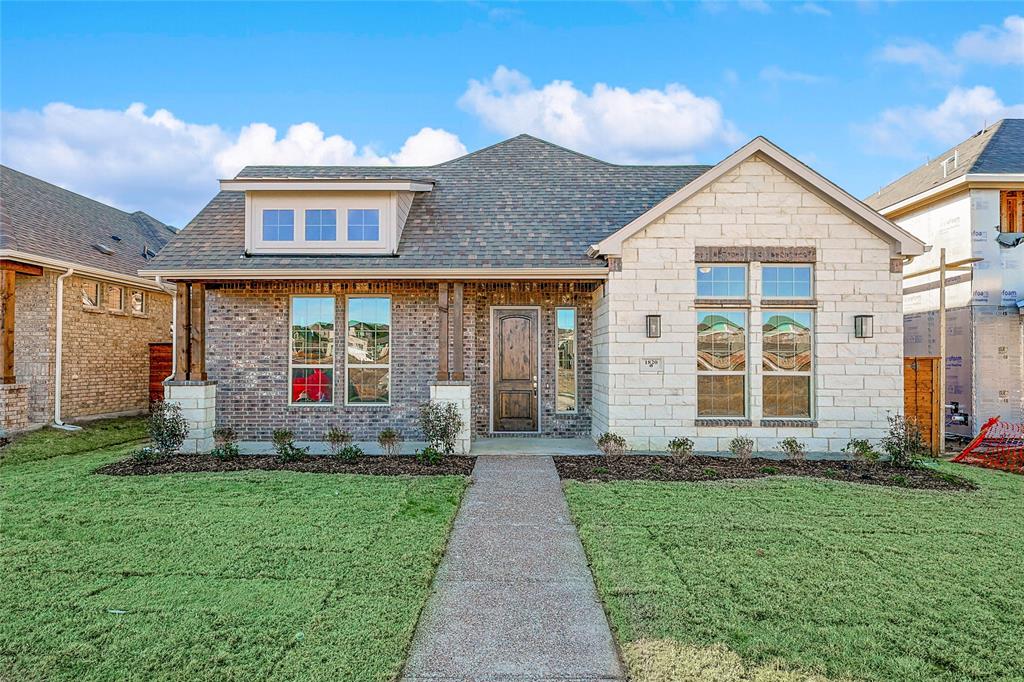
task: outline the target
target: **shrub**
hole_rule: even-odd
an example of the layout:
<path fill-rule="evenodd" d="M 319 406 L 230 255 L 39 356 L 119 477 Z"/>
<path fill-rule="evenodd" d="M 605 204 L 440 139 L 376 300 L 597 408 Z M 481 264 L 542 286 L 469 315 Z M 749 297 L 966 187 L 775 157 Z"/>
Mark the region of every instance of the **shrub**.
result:
<path fill-rule="evenodd" d="M 754 442 L 750 438 L 743 436 L 737 436 L 730 441 L 729 446 L 729 451 L 739 460 L 744 463 L 749 463 L 752 458 L 754 446 Z"/>
<path fill-rule="evenodd" d="M 610 432 L 606 432 L 601 434 L 597 441 L 597 445 L 608 460 L 614 462 L 619 460 L 625 453 L 627 446 L 625 438 L 620 435 Z"/>
<path fill-rule="evenodd" d="M 348 431 L 332 425 L 326 432 L 324 437 L 332 457 L 340 457 L 342 450 L 346 448 L 351 444 L 353 439 L 352 434 Z"/>
<path fill-rule="evenodd" d="M 854 438 L 849 441 L 842 451 L 857 460 L 873 463 L 877 462 L 880 456 L 867 439 Z"/>
<path fill-rule="evenodd" d="M 597 466 L 593 468 L 593 474 L 598 475 L 609 474 L 611 470 L 607 467 L 601 466 Z"/>
<path fill-rule="evenodd" d="M 713 468 L 704 468 L 703 471 L 704 476 L 711 478 L 717 478 L 718 474 L 717 470 Z"/>
<path fill-rule="evenodd" d="M 678 463 L 683 464 L 687 463 L 692 458 L 694 445 L 691 439 L 684 437 L 677 437 L 670 441 L 668 445 L 668 449 L 671 455 Z"/>
<path fill-rule="evenodd" d="M 428 444 L 429 448 L 437 450 L 444 455 L 450 455 L 454 454 L 458 437 L 464 426 L 463 421 L 457 407 L 454 403 L 428 403 L 422 405 L 420 409 L 420 425 Z"/>
<path fill-rule="evenodd" d="M 233 459 L 239 455 L 239 449 L 237 443 L 238 438 L 236 433 L 233 429 L 226 427 L 219 427 L 214 430 L 213 434 L 215 442 L 215 447 L 211 453 L 215 457 L 226 460 Z"/>
<path fill-rule="evenodd" d="M 902 415 L 897 414 L 889 416 L 889 430 L 886 436 L 881 440 L 881 446 L 893 466 L 900 467 L 914 467 L 919 463 L 921 458 L 930 454 L 925 444 L 919 427 L 916 421 L 907 419 Z"/>
<path fill-rule="evenodd" d="M 441 451 L 430 445 L 416 452 L 416 460 L 422 464 L 433 465 L 439 464 L 444 455 Z"/>
<path fill-rule="evenodd" d="M 775 466 L 764 466 L 760 468 L 760 472 L 767 475 L 774 475 L 779 473 L 780 469 Z"/>
<path fill-rule="evenodd" d="M 798 440 L 794 437 L 787 437 L 780 442 L 778 446 L 781 451 L 789 458 L 798 462 L 803 461 L 806 457 L 806 445 Z"/>
<path fill-rule="evenodd" d="M 148 433 L 153 443 L 153 448 L 160 457 L 168 457 L 178 452 L 188 435 L 189 429 L 189 422 L 182 414 L 179 404 L 162 401 L 157 401 L 151 404 L 151 410 L 147 422 Z"/>
<path fill-rule="evenodd" d="M 389 428 L 385 428 L 378 434 L 378 443 L 386 456 L 396 456 L 403 441 L 402 437 L 395 429 Z"/>
<path fill-rule="evenodd" d="M 132 451 L 131 455 L 133 459 L 139 462 L 152 462 L 160 459 L 160 453 L 153 447 L 149 446 L 145 446 L 136 450 Z"/>
<path fill-rule="evenodd" d="M 354 462 L 365 455 L 364 451 L 357 445 L 353 443 L 348 444 L 340 447 L 333 454 L 339 459 L 348 463 Z"/>
<path fill-rule="evenodd" d="M 273 433 L 273 442 L 280 461 L 285 463 L 296 461 L 308 453 L 308 449 L 299 447 L 294 444 L 294 433 L 289 429 L 276 429 Z"/>

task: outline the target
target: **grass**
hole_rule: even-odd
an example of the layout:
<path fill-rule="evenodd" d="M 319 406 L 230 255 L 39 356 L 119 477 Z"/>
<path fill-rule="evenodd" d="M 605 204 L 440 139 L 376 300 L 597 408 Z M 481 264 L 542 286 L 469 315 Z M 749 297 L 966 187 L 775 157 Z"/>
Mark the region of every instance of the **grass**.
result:
<path fill-rule="evenodd" d="M 137 416 L 98 420 L 86 423 L 82 431 L 70 431 L 50 427 L 46 427 L 17 436 L 11 444 L 0 451 L 0 466 L 16 464 L 59 456 L 88 452 L 115 445 L 140 442 L 146 438 L 146 416 Z"/>
<path fill-rule="evenodd" d="M 1024 477 L 947 464 L 941 470 L 960 473 L 980 484 L 976 493 L 939 493 L 800 479 L 769 479 L 737 483 L 568 482 L 565 491 L 609 616 L 634 680 L 770 680 L 851 678 L 869 680 L 1021 680 L 1024 649 L 1024 588 L 1021 583 L 1021 558 L 1024 554 Z"/>
<path fill-rule="evenodd" d="M 111 478 L 90 473 L 97 467 L 129 452 L 129 446 L 0 467 L 0 680 L 390 680 L 399 672 L 466 483 L 458 477 L 380 477 L 264 472 Z"/>

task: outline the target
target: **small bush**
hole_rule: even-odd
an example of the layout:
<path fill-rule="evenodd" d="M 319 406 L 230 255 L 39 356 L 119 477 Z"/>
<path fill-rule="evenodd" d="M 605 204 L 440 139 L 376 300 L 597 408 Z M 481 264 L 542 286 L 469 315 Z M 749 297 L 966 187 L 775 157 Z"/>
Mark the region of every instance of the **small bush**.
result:
<path fill-rule="evenodd" d="M 775 466 L 764 466 L 760 468 L 760 472 L 767 475 L 774 475 L 779 473 L 780 469 Z"/>
<path fill-rule="evenodd" d="M 876 463 L 879 459 L 880 455 L 867 439 L 854 438 L 849 441 L 842 451 L 857 460 L 864 461 L 870 463 Z"/>
<path fill-rule="evenodd" d="M 211 453 L 214 457 L 225 460 L 233 459 L 239 455 L 238 440 L 236 432 L 232 429 L 227 427 L 219 427 L 214 430 L 213 434 L 215 446 Z"/>
<path fill-rule="evenodd" d="M 892 477 L 892 481 L 895 485 L 902 486 L 907 486 L 908 480 L 905 476 L 901 474 L 897 474 Z"/>
<path fill-rule="evenodd" d="M 704 476 L 711 478 L 717 478 L 718 474 L 717 470 L 713 468 L 704 468 L 703 471 Z"/>
<path fill-rule="evenodd" d="M 454 455 L 457 439 L 464 427 L 464 423 L 457 407 L 454 403 L 428 403 L 422 405 L 420 409 L 420 425 L 428 444 L 429 448 L 440 451 L 444 455 Z"/>
<path fill-rule="evenodd" d="M 801 463 L 806 457 L 806 445 L 798 440 L 794 437 L 787 437 L 779 443 L 778 448 L 790 459 Z"/>
<path fill-rule="evenodd" d="M 610 432 L 606 432 L 601 434 L 597 441 L 597 445 L 607 459 L 611 462 L 616 462 L 624 455 L 627 445 L 625 438 L 620 435 Z"/>
<path fill-rule="evenodd" d="M 664 468 L 659 464 L 655 464 L 650 467 L 650 473 L 660 476 L 664 474 Z"/>
<path fill-rule="evenodd" d="M 894 467 L 912 467 L 917 466 L 922 458 L 930 455 L 925 443 L 920 429 L 916 421 L 907 419 L 902 415 L 896 414 L 888 417 L 889 431 L 881 442 L 881 447 Z"/>
<path fill-rule="evenodd" d="M 272 436 L 275 449 L 278 455 L 279 460 L 284 463 L 297 461 L 308 454 L 308 449 L 299 447 L 294 444 L 294 433 L 289 429 L 275 429 Z"/>
<path fill-rule="evenodd" d="M 430 465 L 436 465 L 443 459 L 444 453 L 432 446 L 429 446 L 417 451 L 415 456 L 417 461 L 423 464 Z"/>
<path fill-rule="evenodd" d="M 829 478 L 837 478 L 840 476 L 840 472 L 838 470 L 831 468 L 825 469 L 824 475 Z"/>
<path fill-rule="evenodd" d="M 332 457 L 340 457 L 342 450 L 346 448 L 351 444 L 353 439 L 352 434 L 348 431 L 332 425 L 323 436 L 327 444 Z"/>
<path fill-rule="evenodd" d="M 160 457 L 168 457 L 178 452 L 188 435 L 189 431 L 189 422 L 182 414 L 182 410 L 178 404 L 161 401 L 151 403 L 151 410 L 147 422 L 147 431 L 153 443 L 153 447 Z"/>
<path fill-rule="evenodd" d="M 730 441 L 729 446 L 729 451 L 739 460 L 744 463 L 749 463 L 752 458 L 754 446 L 753 440 L 744 436 L 737 436 Z"/>
<path fill-rule="evenodd" d="M 680 464 L 684 464 L 690 461 L 693 455 L 694 444 L 691 439 L 684 437 L 677 437 L 670 441 L 668 445 L 669 454 Z"/>
<path fill-rule="evenodd" d="M 389 428 L 385 428 L 378 434 L 378 443 L 386 456 L 396 456 L 403 441 L 402 437 L 395 429 Z"/>
<path fill-rule="evenodd" d="M 610 473 L 610 469 L 607 467 L 601 466 L 597 466 L 593 468 L 593 473 L 596 475 L 601 475 Z"/>
<path fill-rule="evenodd" d="M 160 454 L 154 447 L 146 446 L 133 451 L 132 451 L 131 456 L 135 461 L 142 462 L 152 462 L 160 459 Z"/>
<path fill-rule="evenodd" d="M 354 462 L 365 455 L 364 451 L 357 445 L 353 443 L 350 443 L 341 447 L 333 454 L 339 459 L 345 462 L 350 463 Z"/>

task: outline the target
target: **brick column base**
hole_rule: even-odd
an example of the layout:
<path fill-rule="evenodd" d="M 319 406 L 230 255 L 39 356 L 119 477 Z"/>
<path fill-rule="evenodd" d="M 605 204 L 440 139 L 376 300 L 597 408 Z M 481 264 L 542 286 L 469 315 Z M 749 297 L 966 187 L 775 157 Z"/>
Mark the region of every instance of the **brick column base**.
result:
<path fill-rule="evenodd" d="M 214 447 L 213 431 L 215 427 L 216 381 L 164 381 L 164 398 L 166 402 L 178 404 L 181 408 L 182 414 L 189 422 L 189 433 L 180 450 L 181 454 L 208 454 Z"/>
<path fill-rule="evenodd" d="M 17 431 L 25 428 L 29 425 L 28 416 L 28 383 L 15 383 L 13 384 L 0 384 L 0 427 L 7 431 Z"/>
<path fill-rule="evenodd" d="M 471 384 L 467 381 L 441 381 L 430 386 L 430 397 L 431 403 L 452 403 L 456 405 L 463 422 L 463 428 L 456 440 L 455 447 L 455 453 L 464 455 L 470 452 L 472 438 L 470 429 L 471 419 L 470 411 L 471 397 Z"/>

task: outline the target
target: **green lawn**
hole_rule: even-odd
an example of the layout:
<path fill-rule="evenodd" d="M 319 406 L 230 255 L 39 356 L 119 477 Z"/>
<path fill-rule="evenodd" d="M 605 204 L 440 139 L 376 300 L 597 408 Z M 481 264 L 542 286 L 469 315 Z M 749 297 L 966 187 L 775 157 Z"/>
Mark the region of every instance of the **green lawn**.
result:
<path fill-rule="evenodd" d="M 614 630 L 635 680 L 773 680 L 810 678 L 884 680 L 1023 680 L 1024 671 L 1024 477 L 954 465 L 942 465 L 976 481 L 982 488 L 973 493 L 938 493 L 800 479 L 769 479 L 738 483 L 568 483 L 566 494 Z"/>
<path fill-rule="evenodd" d="M 91 470 L 130 451 L 129 445 L 113 450 L 0 466 L 0 680 L 390 680 L 400 669 L 466 482 L 458 477 L 380 477 L 267 472 L 129 477 L 94 476 Z"/>
<path fill-rule="evenodd" d="M 136 416 L 98 420 L 86 423 L 81 431 L 71 431 L 49 427 L 18 435 L 11 444 L 0 451 L 0 466 L 39 460 L 64 455 L 88 452 L 115 445 L 140 442 L 147 438 L 145 416 Z"/>

